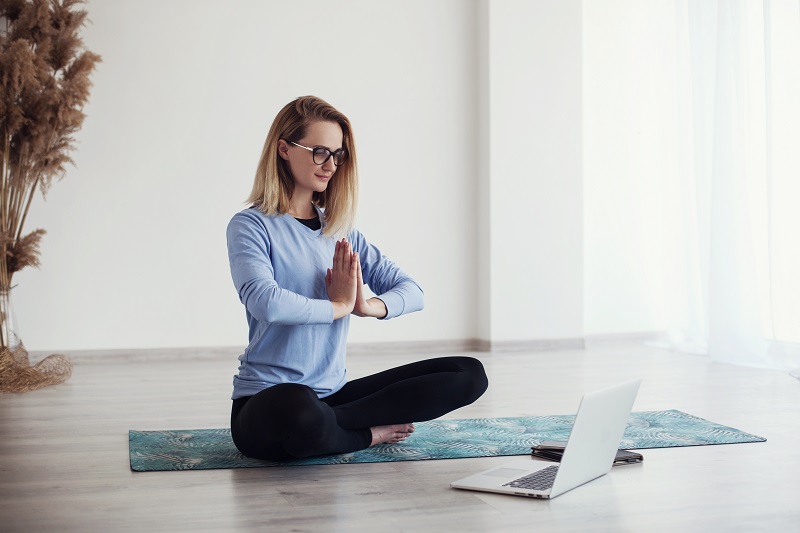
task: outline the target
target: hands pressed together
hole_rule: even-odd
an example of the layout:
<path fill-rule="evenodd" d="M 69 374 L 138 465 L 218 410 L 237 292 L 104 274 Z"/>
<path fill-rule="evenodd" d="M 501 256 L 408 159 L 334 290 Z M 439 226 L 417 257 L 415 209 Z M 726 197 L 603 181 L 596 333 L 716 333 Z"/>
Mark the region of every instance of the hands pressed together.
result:
<path fill-rule="evenodd" d="M 364 294 L 362 274 L 359 255 L 352 248 L 351 244 L 344 238 L 336 242 L 332 268 L 328 268 L 325 280 L 327 294 L 333 306 L 334 319 L 339 319 L 351 313 L 361 317 L 371 317 L 382 318 L 388 313 L 383 301 L 377 298 L 366 299 Z"/>

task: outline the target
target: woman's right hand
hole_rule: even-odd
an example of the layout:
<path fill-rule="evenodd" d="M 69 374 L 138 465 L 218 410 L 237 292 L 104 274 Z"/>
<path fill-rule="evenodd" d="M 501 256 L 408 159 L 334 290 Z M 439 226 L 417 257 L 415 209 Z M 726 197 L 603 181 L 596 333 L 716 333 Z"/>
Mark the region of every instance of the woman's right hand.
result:
<path fill-rule="evenodd" d="M 343 239 L 336 242 L 332 268 L 328 268 L 325 280 L 327 294 L 333 306 L 334 320 L 347 316 L 353 311 L 356 300 L 357 288 L 357 277 L 358 257 L 347 240 Z"/>

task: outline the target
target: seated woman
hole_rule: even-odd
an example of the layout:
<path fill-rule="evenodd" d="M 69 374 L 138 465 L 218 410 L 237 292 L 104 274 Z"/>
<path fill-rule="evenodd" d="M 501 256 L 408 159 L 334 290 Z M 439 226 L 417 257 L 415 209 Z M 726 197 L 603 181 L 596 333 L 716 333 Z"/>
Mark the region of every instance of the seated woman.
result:
<path fill-rule="evenodd" d="M 264 145 L 249 201 L 251 207 L 234 215 L 227 228 L 228 253 L 233 282 L 246 311 L 250 342 L 240 358 L 239 374 L 234 379 L 231 431 L 234 442 L 241 453 L 254 458 L 280 460 L 357 451 L 376 444 L 403 442 L 414 430 L 414 422 L 431 420 L 477 400 L 489 385 L 481 362 L 470 357 L 444 357 L 421 361 L 348 382 L 345 363 L 347 334 L 351 315 L 385 320 L 423 309 L 423 293 L 417 283 L 353 228 L 357 196 L 357 168 L 355 145 L 349 119 L 317 97 L 301 97 L 287 104 L 276 116 Z M 363 283 L 379 296 L 366 299 Z"/>

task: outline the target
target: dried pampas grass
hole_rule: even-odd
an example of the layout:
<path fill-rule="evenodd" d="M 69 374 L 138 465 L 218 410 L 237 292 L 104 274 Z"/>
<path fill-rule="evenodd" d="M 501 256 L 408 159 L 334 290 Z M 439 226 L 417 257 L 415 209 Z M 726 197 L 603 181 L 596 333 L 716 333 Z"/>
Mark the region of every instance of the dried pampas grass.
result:
<path fill-rule="evenodd" d="M 77 8 L 84 0 L 0 0 L 0 294 L 9 294 L 14 273 L 26 267 L 39 266 L 40 241 L 45 232 L 41 228 L 23 235 L 23 228 L 34 196 L 39 190 L 44 197 L 55 179 L 61 179 L 72 160 L 69 155 L 73 148 L 74 134 L 81 128 L 85 115 L 82 109 L 88 100 L 91 86 L 90 76 L 101 57 L 84 49 L 80 31 L 87 22 L 87 12 Z M 64 356 L 51 356 L 31 368 L 23 345 L 9 342 L 10 335 L 0 335 L 0 390 L 30 390 L 68 379 L 72 368 Z M 7 329 L 6 316 L 0 313 L 0 331 Z"/>
<path fill-rule="evenodd" d="M 87 12 L 77 9 L 82 0 L 0 0 L 0 289 L 10 287 L 13 274 L 24 267 L 38 265 L 39 245 L 43 232 L 39 229 L 23 237 L 23 227 L 33 198 L 38 189 L 44 196 L 54 181 L 63 177 L 67 163 L 72 163 L 69 153 L 73 147 L 73 134 L 79 130 L 85 117 L 83 107 L 88 100 L 91 84 L 89 77 L 100 57 L 84 49 L 78 33 L 87 21 Z"/>

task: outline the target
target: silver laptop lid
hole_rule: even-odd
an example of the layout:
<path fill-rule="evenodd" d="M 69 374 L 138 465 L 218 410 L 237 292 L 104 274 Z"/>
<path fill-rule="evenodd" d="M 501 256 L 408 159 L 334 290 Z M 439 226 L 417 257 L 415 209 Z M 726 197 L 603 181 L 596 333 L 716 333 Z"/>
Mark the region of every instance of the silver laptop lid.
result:
<path fill-rule="evenodd" d="M 550 496 L 553 497 L 610 472 L 642 379 L 637 379 L 584 395 L 569 437 Z"/>

